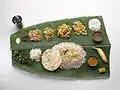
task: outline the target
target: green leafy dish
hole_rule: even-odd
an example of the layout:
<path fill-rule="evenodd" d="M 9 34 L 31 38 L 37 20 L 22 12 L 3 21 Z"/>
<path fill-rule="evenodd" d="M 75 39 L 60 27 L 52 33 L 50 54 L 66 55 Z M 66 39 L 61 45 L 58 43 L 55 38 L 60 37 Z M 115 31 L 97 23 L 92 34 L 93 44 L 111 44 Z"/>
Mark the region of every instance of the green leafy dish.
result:
<path fill-rule="evenodd" d="M 90 17 L 80 17 L 76 18 L 59 20 L 55 21 L 51 21 L 39 24 L 24 28 L 15 33 L 10 36 L 10 40 L 12 55 L 12 64 L 17 68 L 30 72 L 40 75 L 49 76 L 64 77 L 68 77 L 80 79 L 102 79 L 109 78 L 110 74 L 110 68 L 109 66 L 110 62 L 109 58 L 110 52 L 110 47 L 111 47 L 105 28 L 103 20 L 101 16 L 92 16 Z M 103 40 L 99 43 L 94 41 L 93 38 L 93 34 L 97 31 L 98 31 L 102 34 Z M 93 57 L 91 58 L 89 59 L 89 57 Z M 95 61 L 96 63 L 93 62 Z"/>

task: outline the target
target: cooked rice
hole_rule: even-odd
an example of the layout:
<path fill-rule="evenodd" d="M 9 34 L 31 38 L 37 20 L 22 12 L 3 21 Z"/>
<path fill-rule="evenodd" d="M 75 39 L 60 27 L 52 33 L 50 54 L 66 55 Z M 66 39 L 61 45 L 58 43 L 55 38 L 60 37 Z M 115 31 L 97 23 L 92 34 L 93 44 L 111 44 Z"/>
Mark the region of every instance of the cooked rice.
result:
<path fill-rule="evenodd" d="M 37 49 L 32 49 L 30 52 L 30 58 L 34 61 L 40 61 L 40 59 L 42 52 L 40 48 L 39 49 L 35 48 Z"/>
<path fill-rule="evenodd" d="M 60 66 L 61 69 L 65 69 L 80 68 L 83 64 L 84 63 L 85 63 L 86 58 L 85 60 L 86 53 L 82 47 L 83 46 L 70 42 L 64 42 L 66 43 L 61 43 L 57 45 L 56 45 L 52 48 L 55 49 L 59 50 L 61 54 L 62 62 Z M 61 52 L 64 51 L 66 48 L 67 52 L 64 54 Z M 75 57 L 72 52 L 72 50 L 75 54 Z"/>
<path fill-rule="evenodd" d="M 101 22 L 97 19 L 96 18 L 94 19 L 89 20 L 89 24 L 88 22 L 89 26 L 88 24 L 90 30 L 95 31 L 99 31 L 101 27 Z"/>

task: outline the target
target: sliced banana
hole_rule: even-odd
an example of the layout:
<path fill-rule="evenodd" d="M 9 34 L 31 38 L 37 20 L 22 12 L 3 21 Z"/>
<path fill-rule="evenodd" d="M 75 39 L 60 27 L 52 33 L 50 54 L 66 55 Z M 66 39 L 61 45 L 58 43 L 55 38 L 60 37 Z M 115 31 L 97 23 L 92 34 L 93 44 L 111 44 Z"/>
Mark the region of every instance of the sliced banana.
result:
<path fill-rule="evenodd" d="M 60 52 L 58 50 L 48 49 L 43 53 L 42 58 L 42 64 L 46 70 L 53 71 L 57 69 L 60 65 L 62 61 L 61 62 Z"/>
<path fill-rule="evenodd" d="M 107 63 L 107 58 L 104 52 L 101 48 L 95 48 L 104 62 Z"/>

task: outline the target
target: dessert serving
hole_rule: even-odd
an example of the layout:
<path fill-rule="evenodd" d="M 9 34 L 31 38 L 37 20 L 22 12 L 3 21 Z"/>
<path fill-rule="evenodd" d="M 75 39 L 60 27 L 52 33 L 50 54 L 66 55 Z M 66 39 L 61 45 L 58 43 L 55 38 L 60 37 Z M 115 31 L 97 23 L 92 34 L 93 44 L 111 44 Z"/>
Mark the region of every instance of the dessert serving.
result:
<path fill-rule="evenodd" d="M 110 62 L 109 58 L 110 52 L 110 46 L 111 46 L 108 38 L 104 24 L 104 22 L 101 16 L 81 17 L 70 19 L 66 19 L 54 21 L 51 21 L 34 25 L 28 27 L 24 27 L 24 25 L 20 22 L 23 19 L 19 16 L 15 16 L 12 21 L 19 29 L 20 30 L 10 36 L 10 40 L 12 56 L 12 63 L 14 67 L 30 72 L 40 75 L 48 76 L 67 77 L 82 79 L 102 79 L 109 78 L 110 74 Z M 17 23 L 19 20 L 19 26 Z"/>

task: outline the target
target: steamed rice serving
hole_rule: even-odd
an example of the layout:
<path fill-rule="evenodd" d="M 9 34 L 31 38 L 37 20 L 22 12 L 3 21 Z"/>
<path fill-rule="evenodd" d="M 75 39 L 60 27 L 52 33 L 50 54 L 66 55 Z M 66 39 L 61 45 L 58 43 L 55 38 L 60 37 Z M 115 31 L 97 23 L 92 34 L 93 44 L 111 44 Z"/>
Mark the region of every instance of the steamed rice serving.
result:
<path fill-rule="evenodd" d="M 85 63 L 86 58 L 85 60 L 86 53 L 82 47 L 82 46 L 79 45 L 71 42 L 64 42 L 66 43 L 61 43 L 57 45 L 54 46 L 53 49 L 59 50 L 62 62 L 61 63 L 59 67 L 62 69 L 67 69 L 80 68 L 83 64 L 84 63 Z"/>

